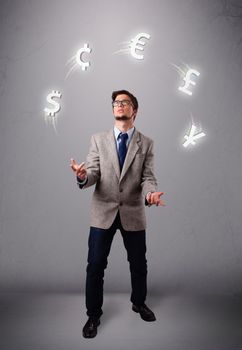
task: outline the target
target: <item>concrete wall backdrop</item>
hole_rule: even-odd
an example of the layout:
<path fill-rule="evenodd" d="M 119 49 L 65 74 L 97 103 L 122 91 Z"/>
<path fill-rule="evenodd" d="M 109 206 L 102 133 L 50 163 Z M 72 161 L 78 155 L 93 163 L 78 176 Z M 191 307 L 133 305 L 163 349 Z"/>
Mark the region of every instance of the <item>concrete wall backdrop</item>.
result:
<path fill-rule="evenodd" d="M 229 0 L 202 1 L 198 0 L 126 1 L 119 3 L 112 1 L 6 1 L 1 1 L 0 18 L 0 262 L 0 292 L 35 291 L 56 291 L 83 292 L 84 288 L 92 188 L 80 192 L 68 164 L 71 157 L 79 161 L 85 160 L 91 134 L 113 127 L 111 92 L 116 89 L 126 88 L 137 96 L 140 106 L 135 125 L 141 131 L 155 140 L 155 168 L 160 190 L 165 192 L 166 207 L 146 208 L 148 224 L 147 235 L 149 292 L 160 293 L 177 290 L 192 293 L 240 294 L 242 289 L 242 257 L 241 253 L 242 233 L 242 98 L 241 91 L 242 16 L 241 1 Z M 112 292 L 130 291 L 129 268 L 120 233 L 117 231 L 113 244 L 106 273 L 105 290 Z M 138 61 L 127 54 L 113 54 L 139 32 L 148 32 L 151 36 L 144 46 L 144 60 Z M 191 98 L 177 90 L 182 81 L 174 66 L 184 67 L 185 64 L 201 72 Z M 52 89 L 58 89 L 62 94 L 56 132 L 51 124 L 45 124 L 43 109 L 49 105 L 45 99 Z M 84 56 L 92 64 L 86 72 L 78 70 L 65 79 L 68 69 L 66 63 L 87 41 L 93 52 Z M 191 127 L 192 119 L 207 134 L 193 147 L 183 148 L 184 136 Z"/>

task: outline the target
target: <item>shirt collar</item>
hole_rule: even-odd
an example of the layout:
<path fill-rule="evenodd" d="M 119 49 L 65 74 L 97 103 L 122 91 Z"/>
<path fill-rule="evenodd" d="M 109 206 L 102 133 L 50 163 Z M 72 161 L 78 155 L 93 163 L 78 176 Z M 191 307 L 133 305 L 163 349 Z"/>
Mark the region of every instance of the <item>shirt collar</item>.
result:
<path fill-rule="evenodd" d="M 129 141 L 134 131 L 135 127 L 134 126 L 128 130 L 127 131 L 126 133 L 128 134 L 128 139 Z M 115 139 L 117 140 L 119 135 L 121 131 L 115 126 L 114 125 L 114 129 Z"/>

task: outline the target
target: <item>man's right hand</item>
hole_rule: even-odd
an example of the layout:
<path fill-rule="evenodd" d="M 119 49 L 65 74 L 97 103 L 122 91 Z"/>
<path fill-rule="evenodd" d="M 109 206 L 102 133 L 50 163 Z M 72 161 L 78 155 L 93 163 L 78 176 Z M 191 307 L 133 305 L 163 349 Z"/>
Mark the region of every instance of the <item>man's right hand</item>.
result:
<path fill-rule="evenodd" d="M 79 165 L 75 160 L 71 158 L 71 162 L 70 165 L 72 169 L 76 174 L 76 176 L 82 180 L 85 180 L 87 176 L 87 171 L 85 167 L 85 162 L 83 162 Z"/>

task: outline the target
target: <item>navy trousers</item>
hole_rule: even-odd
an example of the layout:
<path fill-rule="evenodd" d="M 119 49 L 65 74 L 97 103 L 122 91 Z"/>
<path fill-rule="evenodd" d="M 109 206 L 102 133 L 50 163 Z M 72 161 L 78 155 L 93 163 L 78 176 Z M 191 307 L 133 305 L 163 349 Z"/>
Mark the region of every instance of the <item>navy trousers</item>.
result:
<path fill-rule="evenodd" d="M 109 229 L 102 229 L 94 227 L 90 227 L 90 232 L 88 242 L 88 249 L 86 284 L 86 301 L 87 315 L 90 317 L 100 317 L 103 313 L 102 309 L 103 301 L 103 294 L 104 272 L 107 266 L 107 259 L 110 252 L 112 241 L 117 229 L 120 230 L 127 253 L 127 259 L 129 263 L 131 278 L 131 284 L 132 290 L 130 300 L 134 305 L 141 305 L 145 302 L 147 291 L 147 271 L 146 248 L 146 234 L 145 230 L 137 231 L 125 231 L 121 224 L 119 213 L 119 211 L 113 223 Z"/>

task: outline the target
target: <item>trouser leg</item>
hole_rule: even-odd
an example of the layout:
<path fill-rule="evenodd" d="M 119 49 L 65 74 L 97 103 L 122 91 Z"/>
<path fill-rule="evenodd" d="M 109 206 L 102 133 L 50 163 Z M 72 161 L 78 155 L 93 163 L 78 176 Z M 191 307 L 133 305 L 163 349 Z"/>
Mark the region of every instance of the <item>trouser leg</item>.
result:
<path fill-rule="evenodd" d="M 133 304 L 138 305 L 142 305 L 145 301 L 147 293 L 147 271 L 146 248 L 146 235 L 145 230 L 139 231 L 126 231 L 122 229 L 121 232 L 126 250 L 127 250 L 127 258 L 129 262 L 130 268 L 131 278 L 131 282 L 132 290 L 130 299 Z"/>
<path fill-rule="evenodd" d="M 88 245 L 89 248 L 88 253 L 88 262 L 86 270 L 86 301 L 87 315 L 90 317 L 99 317 L 102 315 L 103 295 L 104 271 L 107 266 L 107 260 L 110 250 L 113 238 L 116 231 L 116 229 L 113 224 L 108 230 L 100 229 L 95 227 L 91 227 L 89 236 Z"/>

